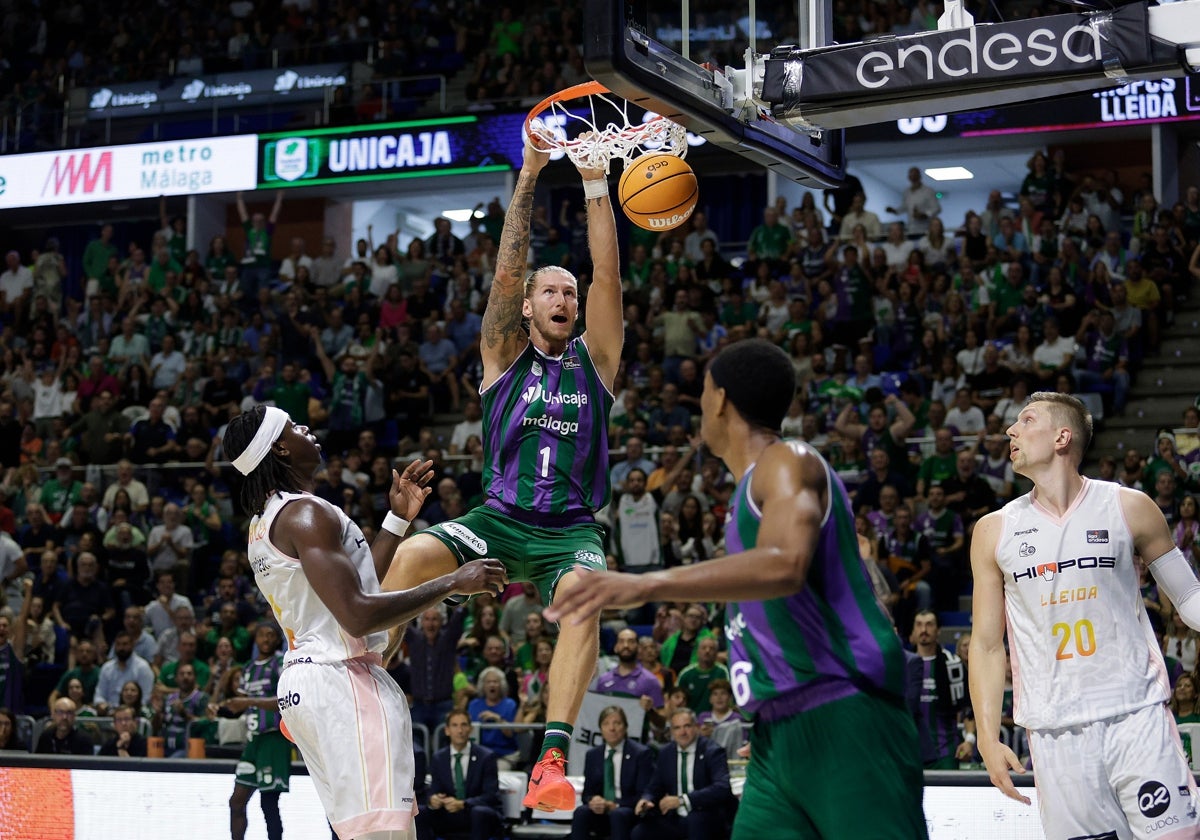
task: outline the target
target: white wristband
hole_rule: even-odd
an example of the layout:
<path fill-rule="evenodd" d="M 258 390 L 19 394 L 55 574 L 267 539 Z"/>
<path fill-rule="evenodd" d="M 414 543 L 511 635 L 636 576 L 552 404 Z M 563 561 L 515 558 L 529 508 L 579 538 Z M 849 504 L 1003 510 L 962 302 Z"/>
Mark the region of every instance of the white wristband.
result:
<path fill-rule="evenodd" d="M 584 180 L 583 185 L 584 194 L 586 199 L 592 199 L 604 197 L 608 197 L 610 192 L 607 178 Z"/>
<path fill-rule="evenodd" d="M 965 742 L 973 745 L 977 743 L 977 737 L 975 733 L 967 732 L 963 736 L 964 743 Z"/>
<path fill-rule="evenodd" d="M 389 511 L 385 516 L 381 527 L 385 530 L 397 536 L 403 536 L 406 532 L 410 525 L 409 521 L 402 518 Z"/>

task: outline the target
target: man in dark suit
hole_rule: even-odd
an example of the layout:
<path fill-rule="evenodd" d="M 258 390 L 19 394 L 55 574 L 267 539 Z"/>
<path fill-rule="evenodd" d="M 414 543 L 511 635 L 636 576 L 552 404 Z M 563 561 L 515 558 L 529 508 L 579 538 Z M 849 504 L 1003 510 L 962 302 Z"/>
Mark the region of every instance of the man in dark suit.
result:
<path fill-rule="evenodd" d="M 120 706 L 112 712 L 113 728 L 116 733 L 115 737 L 101 747 L 98 755 L 112 757 L 147 757 L 147 739 L 137 732 L 137 717 L 140 711 L 130 706 Z"/>
<path fill-rule="evenodd" d="M 610 837 L 614 840 L 630 840 L 635 817 L 634 812 L 640 794 L 650 786 L 653 774 L 653 757 L 651 751 L 642 744 L 627 739 L 628 722 L 624 710 L 616 705 L 605 708 L 600 714 L 599 723 L 604 743 L 589 750 L 585 758 L 584 771 L 583 804 L 575 809 L 572 823 L 571 840 L 586 840 L 590 836 Z"/>
<path fill-rule="evenodd" d="M 94 746 L 91 738 L 76 727 L 76 704 L 68 698 L 61 698 L 54 703 L 52 714 L 52 724 L 42 732 L 37 742 L 35 753 L 43 754 L 95 755 Z"/>
<path fill-rule="evenodd" d="M 658 840 L 662 837 L 710 840 L 727 835 L 728 816 L 734 803 L 725 751 L 717 744 L 700 736 L 695 713 L 688 708 L 676 710 L 670 720 L 672 743 L 660 750 L 653 778 L 635 807 L 635 814 L 647 818 L 633 830 L 632 840 Z"/>
<path fill-rule="evenodd" d="M 496 756 L 490 750 L 470 742 L 471 722 L 467 713 L 459 711 L 449 713 L 445 728 L 451 744 L 436 752 L 431 761 L 432 782 L 429 788 L 428 808 L 421 811 L 417 818 L 419 836 L 444 838 L 461 837 L 477 840 L 500 837 L 502 833 L 501 804 Z"/>

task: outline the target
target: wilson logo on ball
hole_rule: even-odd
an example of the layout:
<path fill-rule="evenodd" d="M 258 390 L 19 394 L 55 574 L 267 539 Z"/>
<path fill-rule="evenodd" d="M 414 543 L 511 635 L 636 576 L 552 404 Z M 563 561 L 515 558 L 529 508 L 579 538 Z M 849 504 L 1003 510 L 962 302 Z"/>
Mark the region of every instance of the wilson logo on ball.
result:
<path fill-rule="evenodd" d="M 692 209 L 683 214 L 676 214 L 666 218 L 651 218 L 647 219 L 648 224 L 655 229 L 671 229 L 681 224 L 691 216 Z"/>

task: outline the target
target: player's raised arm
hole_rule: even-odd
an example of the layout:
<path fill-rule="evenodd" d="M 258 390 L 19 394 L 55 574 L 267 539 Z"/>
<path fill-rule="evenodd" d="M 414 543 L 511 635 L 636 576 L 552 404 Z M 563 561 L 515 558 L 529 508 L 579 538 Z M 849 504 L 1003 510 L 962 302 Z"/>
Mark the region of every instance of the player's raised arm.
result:
<path fill-rule="evenodd" d="M 1200 629 L 1200 582 L 1180 550 L 1175 544 L 1170 528 L 1157 504 L 1143 492 L 1122 488 L 1120 502 L 1126 522 L 1130 525 L 1136 551 L 1142 558 L 1161 589 L 1173 603 L 1186 624 L 1193 629 Z"/>
<path fill-rule="evenodd" d="M 522 329 L 522 307 L 530 234 L 530 222 L 537 176 L 548 161 L 550 156 L 526 143 L 523 163 L 505 219 L 498 249 L 495 273 L 482 323 L 480 348 L 484 369 L 483 387 L 488 386 L 506 369 L 525 346 L 527 337 Z"/>
<path fill-rule="evenodd" d="M 579 571 L 583 584 L 559 595 L 545 616 L 551 620 L 581 622 L 605 607 L 625 607 L 652 601 L 741 601 L 768 600 L 792 595 L 804 586 L 825 511 L 828 488 L 824 464 L 816 457 L 798 450 L 789 443 L 778 443 L 765 450 L 754 472 L 754 489 L 763 514 L 755 548 L 721 558 L 662 571 L 636 575 Z"/>
<path fill-rule="evenodd" d="M 426 499 L 431 493 L 430 483 L 434 474 L 432 468 L 434 462 L 414 460 L 401 472 L 392 469 L 393 482 L 389 492 L 389 512 L 371 544 L 372 559 L 380 582 L 384 580 L 399 545 L 410 526 L 411 521 L 417 518 Z"/>
<path fill-rule="evenodd" d="M 977 745 L 993 784 L 1008 797 L 1029 805 L 1030 800 L 1018 792 L 1009 774 L 1010 770 L 1024 773 L 1025 769 L 1012 750 L 1001 742 L 999 737 L 1006 669 L 1004 643 L 1005 619 L 1003 574 L 995 559 L 996 546 L 1003 526 L 1003 513 L 994 512 L 980 519 L 973 532 L 971 558 L 974 586 L 972 598 L 973 607 L 969 678 L 971 700 L 977 731 Z"/>
<path fill-rule="evenodd" d="M 585 341 L 592 359 L 606 386 L 611 390 L 620 362 L 624 327 L 617 233 L 607 179 L 603 170 L 580 168 L 586 201 L 589 249 L 593 265 L 592 281 L 588 290 L 585 317 Z"/>

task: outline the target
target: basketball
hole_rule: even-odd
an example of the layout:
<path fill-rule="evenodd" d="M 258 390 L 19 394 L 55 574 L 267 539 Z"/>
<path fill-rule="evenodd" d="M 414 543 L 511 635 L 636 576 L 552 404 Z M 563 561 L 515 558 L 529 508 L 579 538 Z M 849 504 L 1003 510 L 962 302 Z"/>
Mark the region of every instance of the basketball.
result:
<path fill-rule="evenodd" d="M 646 230 L 657 231 L 671 230 L 683 224 L 694 212 L 698 199 L 698 185 L 693 170 L 683 159 L 673 155 L 659 153 L 638 157 L 627 165 L 619 181 L 618 194 L 622 210 L 634 224 Z"/>

